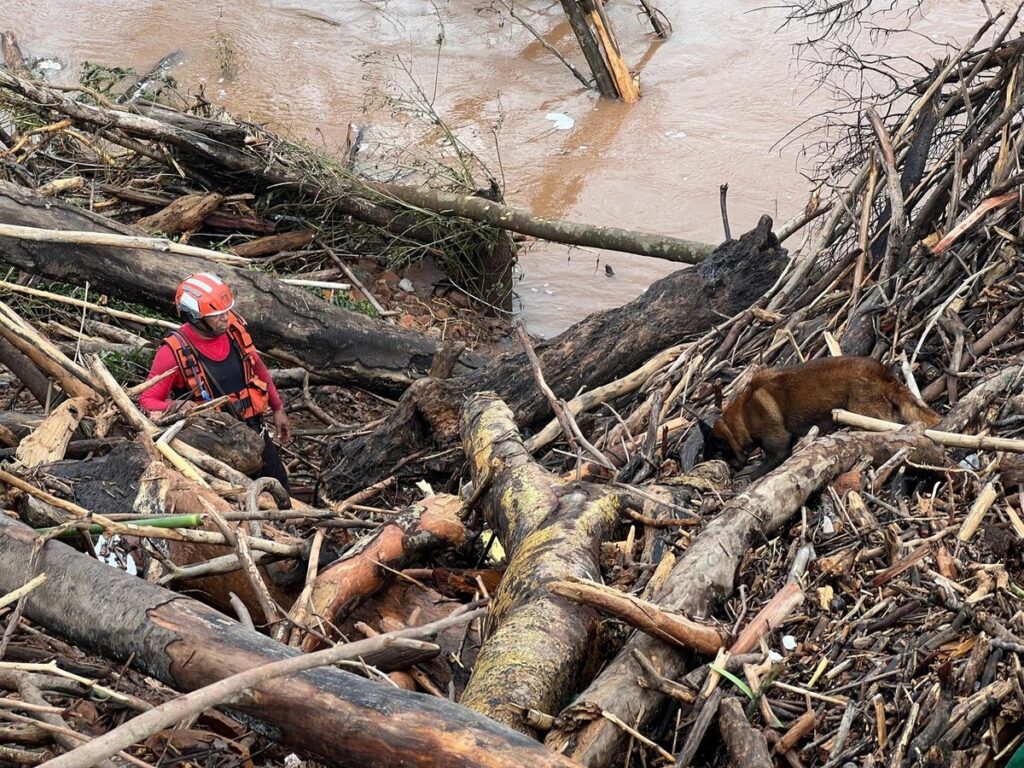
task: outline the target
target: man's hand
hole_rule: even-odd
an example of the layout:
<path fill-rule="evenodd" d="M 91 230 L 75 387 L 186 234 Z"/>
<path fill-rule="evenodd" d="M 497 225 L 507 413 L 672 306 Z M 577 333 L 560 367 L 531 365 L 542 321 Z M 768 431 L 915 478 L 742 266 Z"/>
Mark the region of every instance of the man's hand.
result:
<path fill-rule="evenodd" d="M 272 421 L 278 440 L 282 445 L 286 445 L 290 443 L 292 439 L 292 434 L 290 420 L 284 408 L 272 412 Z"/>
<path fill-rule="evenodd" d="M 198 404 L 195 400 L 172 400 L 167 408 L 164 412 L 165 415 L 170 415 L 175 413 L 186 414 L 195 408 Z"/>

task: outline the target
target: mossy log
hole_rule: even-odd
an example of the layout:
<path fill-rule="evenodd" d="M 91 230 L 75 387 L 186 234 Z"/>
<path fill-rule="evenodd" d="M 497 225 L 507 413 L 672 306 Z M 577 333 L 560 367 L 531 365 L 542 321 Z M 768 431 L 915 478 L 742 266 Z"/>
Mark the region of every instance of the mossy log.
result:
<path fill-rule="evenodd" d="M 929 452 L 928 462 L 940 461 L 930 440 L 909 430 L 898 433 L 873 434 L 860 432 L 834 435 L 818 440 L 793 455 L 787 462 L 733 499 L 691 544 L 675 566 L 653 601 L 664 609 L 678 611 L 696 620 L 708 616 L 711 606 L 726 599 L 733 591 L 741 558 L 757 543 L 773 538 L 819 488 L 869 454 L 876 462 L 883 461 L 903 447 Z M 620 759 L 629 735 L 604 717 L 594 718 L 593 713 L 607 711 L 644 733 L 649 724 L 660 715 L 665 696 L 661 691 L 641 687 L 637 681 L 644 673 L 637 656 L 650 659 L 661 676 L 676 681 L 686 670 L 686 656 L 647 634 L 635 632 L 625 646 L 585 691 L 557 719 L 545 742 L 557 752 L 568 755 L 591 768 L 610 766 Z"/>
<path fill-rule="evenodd" d="M 482 499 L 485 517 L 505 549 L 508 565 L 493 599 L 486 626 L 486 638 L 460 703 L 525 733 L 535 733 L 522 715 L 522 707 L 554 713 L 568 702 L 598 660 L 593 653 L 601 617 L 592 607 L 576 604 L 549 591 L 550 582 L 571 578 L 597 579 L 600 575 L 598 559 L 601 543 L 614 529 L 619 519 L 620 503 L 617 495 L 598 485 L 563 481 L 533 461 L 516 429 L 512 411 L 493 393 L 479 393 L 466 403 L 461 422 L 463 444 L 476 484 L 493 472 L 491 484 Z"/>

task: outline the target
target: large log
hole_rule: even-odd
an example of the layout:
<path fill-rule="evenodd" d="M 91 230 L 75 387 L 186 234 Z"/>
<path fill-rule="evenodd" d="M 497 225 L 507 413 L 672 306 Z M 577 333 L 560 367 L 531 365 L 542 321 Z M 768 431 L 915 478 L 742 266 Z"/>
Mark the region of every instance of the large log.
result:
<path fill-rule="evenodd" d="M 508 768 L 569 768 L 576 763 L 550 752 L 534 741 L 447 700 L 402 691 L 332 668 L 326 668 L 266 682 L 239 709 L 267 723 L 281 742 L 318 754 L 327 765 Z M 248 629 L 196 601 L 174 594 L 76 552 L 52 540 L 41 550 L 40 567 L 50 578 L 27 599 L 26 615 L 37 623 L 103 655 L 129 664 L 178 690 L 193 690 L 235 673 L 298 653 Z M 23 585 L 34 575 L 29 564 L 36 533 L 16 521 L 0 517 L 0 592 L 6 593 Z"/>
<path fill-rule="evenodd" d="M 545 712 L 556 712 L 569 701 L 600 656 L 594 652 L 602 616 L 590 606 L 574 603 L 548 590 L 551 582 L 572 577 L 595 579 L 600 577 L 599 556 L 601 543 L 619 523 L 619 497 L 603 485 L 562 480 L 532 460 L 516 430 L 509 409 L 491 393 L 479 393 L 466 404 L 462 418 L 463 441 L 475 483 L 480 484 L 493 471 L 493 481 L 483 497 L 483 514 L 505 548 L 508 566 L 493 599 L 487 622 L 487 634 L 461 703 L 523 732 L 535 733 L 524 717 L 523 707 Z"/>
<path fill-rule="evenodd" d="M 221 275 L 233 288 L 239 313 L 245 318 L 259 349 L 341 382 L 355 384 L 376 392 L 396 394 L 429 371 L 436 346 L 429 337 L 340 308 L 298 288 L 281 283 L 269 275 L 187 256 L 172 255 L 153 250 L 36 242 L 0 237 L 0 261 L 23 270 L 76 285 L 88 280 L 93 290 L 168 313 L 173 306 L 174 293 L 181 280 L 191 272 L 210 271 Z M 0 181 L 0 220 L 10 224 L 60 230 L 73 230 L 135 235 L 139 233 L 116 222 L 62 202 L 42 198 L 21 187 Z M 469 352 L 461 358 L 466 361 L 480 360 Z M 467 372 L 471 368 L 461 365 L 456 371 Z"/>
<path fill-rule="evenodd" d="M 930 439 L 909 431 L 880 434 L 860 433 L 838 434 L 821 439 L 794 454 L 787 462 L 733 499 L 690 545 L 671 572 L 655 601 L 660 607 L 684 613 L 691 618 L 708 617 L 711 606 L 725 600 L 733 591 L 741 559 L 753 546 L 775 536 L 815 491 L 868 454 L 877 462 L 885 460 L 902 447 L 927 451 L 935 448 Z M 649 658 L 661 676 L 675 681 L 685 672 L 686 660 L 683 654 L 651 636 L 636 631 L 624 647 L 587 689 L 556 719 L 556 727 L 546 736 L 548 746 L 593 768 L 612 765 L 622 753 L 627 734 L 605 717 L 594 718 L 593 712 L 609 712 L 642 732 L 659 715 L 666 696 L 661 691 L 641 687 L 637 680 L 644 674 L 637 657 Z"/>
<path fill-rule="evenodd" d="M 754 303 L 774 283 L 786 263 L 786 254 L 771 231 L 773 221 L 765 215 L 754 230 L 718 248 L 696 268 L 681 270 L 652 284 L 643 295 L 622 307 L 595 313 L 536 349 L 545 379 L 558 397 L 569 400 L 581 389 L 595 388 L 637 369 L 655 354 L 676 343 L 700 333 Z M 533 377 L 526 353 L 504 356 L 471 373 L 444 380 L 420 379 L 403 397 L 394 413 L 370 435 L 339 445 L 335 452 L 337 465 L 329 481 L 329 493 L 337 499 L 390 473 L 397 462 L 414 451 L 435 446 L 452 447 L 458 435 L 459 408 L 468 395 L 492 390 L 512 409 L 518 427 L 532 426 L 551 416 L 549 403 L 536 387 L 522 385 Z"/>

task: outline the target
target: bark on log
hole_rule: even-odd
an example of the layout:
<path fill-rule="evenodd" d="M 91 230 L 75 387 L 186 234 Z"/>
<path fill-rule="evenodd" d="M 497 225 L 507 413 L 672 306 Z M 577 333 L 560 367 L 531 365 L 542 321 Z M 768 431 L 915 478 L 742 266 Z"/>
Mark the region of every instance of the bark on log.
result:
<path fill-rule="evenodd" d="M 707 615 L 712 604 L 725 599 L 733 590 L 740 560 L 755 542 L 773 537 L 817 489 L 853 465 L 865 454 L 880 462 L 902 447 L 927 450 L 935 448 L 930 440 L 907 430 L 886 436 L 867 433 L 836 434 L 816 441 L 790 458 L 784 465 L 754 484 L 728 504 L 687 549 L 654 601 L 664 609 L 679 611 L 695 619 Z M 544 743 L 592 768 L 609 766 L 621 752 L 628 735 L 605 718 L 592 719 L 593 711 L 608 711 L 643 732 L 652 719 L 658 717 L 665 697 L 660 691 L 640 687 L 636 681 L 644 673 L 635 656 L 636 651 L 651 660 L 662 676 L 675 681 L 685 670 L 684 656 L 649 636 L 636 632 L 594 682 L 559 717 Z"/>
<path fill-rule="evenodd" d="M 461 703 L 527 734 L 535 732 L 523 716 L 523 707 L 551 714 L 565 705 L 584 679 L 588 665 L 598 661 L 593 651 L 601 617 L 593 608 L 573 603 L 549 591 L 550 582 L 572 578 L 599 579 L 599 544 L 619 523 L 619 497 L 604 487 L 588 483 L 565 482 L 536 464 L 525 449 L 509 408 L 492 393 L 481 393 L 471 398 L 464 408 L 461 426 L 464 446 L 476 484 L 493 471 L 492 484 L 481 500 L 485 517 L 505 548 L 508 566 L 492 602 L 488 616 L 486 637 Z"/>
<path fill-rule="evenodd" d="M 29 391 L 41 406 L 46 406 L 47 394 L 51 386 L 50 381 L 46 375 L 26 356 L 4 336 L 0 336 L 0 363 L 7 367 L 14 375 Z"/>
<path fill-rule="evenodd" d="M 249 134 L 245 128 L 241 126 L 184 113 L 152 101 L 137 99 L 132 102 L 132 109 L 147 117 L 174 125 L 182 129 L 194 132 L 223 143 L 239 147 L 243 147 Z"/>
<path fill-rule="evenodd" d="M 165 235 L 174 235 L 197 229 L 203 223 L 207 216 L 218 208 L 224 201 L 224 195 L 214 192 L 185 195 L 174 200 L 164 208 L 156 213 L 139 219 L 135 224 L 150 234 L 161 232 Z"/>
<path fill-rule="evenodd" d="M 546 219 L 526 211 L 494 202 L 478 195 L 460 195 L 407 186 L 381 185 L 382 190 L 412 205 L 444 213 L 452 214 L 544 240 L 586 247 L 593 247 L 653 257 L 686 264 L 696 264 L 709 257 L 714 250 L 711 245 L 662 235 L 640 233 L 615 227 L 586 225 L 563 220 Z"/>
<path fill-rule="evenodd" d="M 247 475 L 254 473 L 262 467 L 263 438 L 246 425 L 229 414 L 222 412 L 209 412 L 186 419 L 186 425 L 179 434 L 179 438 L 195 448 L 208 454 Z"/>
<path fill-rule="evenodd" d="M 560 0 L 567 17 L 590 67 L 599 93 L 606 98 L 613 99 L 618 98 L 618 92 L 593 33 L 587 24 L 585 15 L 580 4 L 575 0 Z"/>
<path fill-rule="evenodd" d="M 736 698 L 728 697 L 722 700 L 719 706 L 719 727 L 734 765 L 746 768 L 772 768 L 773 764 L 766 740 L 762 733 L 751 726 L 744 713 L 742 705 Z"/>
<path fill-rule="evenodd" d="M 387 522 L 346 552 L 344 556 L 318 575 L 310 599 L 310 613 L 324 618 L 336 626 L 344 618 L 338 615 L 347 607 L 351 608 L 357 599 L 371 596 L 391 582 L 393 573 L 409 566 L 414 558 L 446 548 L 462 546 L 466 539 L 466 531 L 459 514 L 463 505 L 459 497 L 446 494 L 432 496 L 413 506 L 403 514 Z M 307 652 L 317 648 L 320 643 L 316 636 L 309 634 L 302 645 Z"/>
<path fill-rule="evenodd" d="M 492 767 L 568 768 L 576 763 L 550 752 L 532 740 L 446 700 L 401 691 L 329 667 L 269 682 L 258 687 L 257 703 L 240 707 L 245 713 L 266 722 L 283 743 L 318 754 L 329 765 Z M 192 690 L 246 669 L 298 653 L 246 628 L 198 602 L 174 594 L 82 555 L 52 540 L 43 547 L 39 568 L 51 577 L 26 600 L 26 615 L 37 623 L 107 657 L 131 664 L 145 673 L 180 690 Z M 29 564 L 35 533 L 18 522 L 0 518 L 0 592 L 10 592 L 33 576 Z"/>
<path fill-rule="evenodd" d="M 299 288 L 288 286 L 266 275 L 192 257 L 170 257 L 157 251 L 39 243 L 0 237 L 0 261 L 33 273 L 75 284 L 87 278 L 93 289 L 166 312 L 173 306 L 173 295 L 181 279 L 190 272 L 211 271 L 221 275 L 233 288 L 239 313 L 246 319 L 259 349 L 345 383 L 355 384 L 377 392 L 395 394 L 429 371 L 436 344 L 428 337 L 348 311 L 320 299 Z M 135 235 L 135 231 L 107 219 L 59 201 L 45 200 L 20 187 L 0 181 L 0 218 L 4 223 L 63 230 L 82 230 Z M 480 361 L 477 355 L 465 354 L 463 360 Z M 460 365 L 460 374 L 471 369 Z"/>
<path fill-rule="evenodd" d="M 17 438 L 22 439 L 35 429 L 43 422 L 44 418 L 41 414 L 31 414 L 14 411 L 0 411 L 0 426 L 12 432 Z"/>
<path fill-rule="evenodd" d="M 302 230 L 296 230 L 283 233 L 270 235 L 252 240 L 238 245 L 231 249 L 234 254 L 248 258 L 256 258 L 270 255 L 285 251 L 297 249 L 309 244 L 313 239 L 313 233 Z"/>
<path fill-rule="evenodd" d="M 756 229 L 719 247 L 712 256 L 693 269 L 681 270 L 653 284 L 642 296 L 622 307 L 594 314 L 536 349 L 546 381 L 559 399 L 570 400 L 581 389 L 594 388 L 633 372 L 661 350 L 709 328 L 753 303 L 774 283 L 785 264 L 786 254 L 771 232 L 772 220 L 764 215 Z M 536 388 L 521 385 L 533 377 L 526 353 L 500 358 L 474 372 L 445 380 L 421 379 L 403 397 L 394 413 L 370 435 L 338 446 L 333 455 L 337 464 L 328 480 L 329 494 L 339 499 L 391 473 L 399 459 L 435 444 L 449 448 L 457 436 L 458 408 L 470 393 L 493 390 L 512 410 L 519 427 L 532 426 L 552 415 L 548 401 Z"/>

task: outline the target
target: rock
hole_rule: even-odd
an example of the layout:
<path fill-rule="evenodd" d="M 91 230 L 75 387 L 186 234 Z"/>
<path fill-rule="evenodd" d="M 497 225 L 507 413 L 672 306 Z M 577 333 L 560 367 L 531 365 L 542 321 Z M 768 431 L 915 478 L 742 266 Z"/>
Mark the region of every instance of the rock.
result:
<path fill-rule="evenodd" d="M 448 299 L 453 305 L 460 308 L 467 309 L 472 307 L 472 299 L 464 293 L 458 291 L 454 291 L 448 295 Z"/>

